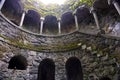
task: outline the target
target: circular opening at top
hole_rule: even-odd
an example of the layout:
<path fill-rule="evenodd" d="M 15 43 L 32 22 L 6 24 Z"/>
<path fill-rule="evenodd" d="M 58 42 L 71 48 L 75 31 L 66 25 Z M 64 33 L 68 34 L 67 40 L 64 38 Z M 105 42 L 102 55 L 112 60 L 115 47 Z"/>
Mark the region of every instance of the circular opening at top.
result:
<path fill-rule="evenodd" d="M 47 5 L 48 4 L 56 4 L 60 5 L 64 4 L 65 0 L 37 0 L 38 2 L 42 2 L 42 3 Z"/>

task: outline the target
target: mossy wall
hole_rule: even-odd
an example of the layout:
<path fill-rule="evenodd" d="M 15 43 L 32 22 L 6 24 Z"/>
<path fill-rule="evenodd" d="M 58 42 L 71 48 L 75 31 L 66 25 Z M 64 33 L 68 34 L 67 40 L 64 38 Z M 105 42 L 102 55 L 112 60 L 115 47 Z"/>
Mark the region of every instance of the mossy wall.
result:
<path fill-rule="evenodd" d="M 10 22 L 6 21 L 1 15 L 0 20 L 0 55 L 1 53 L 0 60 L 1 64 L 0 65 L 0 71 L 1 75 L 0 76 L 1 80 L 8 80 L 12 79 L 16 77 L 16 80 L 20 79 L 23 80 L 25 79 L 23 78 L 30 80 L 36 80 L 37 78 L 38 66 L 42 60 L 46 58 L 50 58 L 54 60 L 56 65 L 56 76 L 55 74 L 56 80 L 60 80 L 62 79 L 66 80 L 65 69 L 65 64 L 68 58 L 75 56 L 81 61 L 83 69 L 84 76 L 85 80 L 87 80 L 88 76 L 92 74 L 97 75 L 95 76 L 100 77 L 106 75 L 112 78 L 112 80 L 116 80 L 117 68 L 116 62 L 120 63 L 119 49 L 120 45 L 120 41 L 119 37 L 115 37 L 108 35 L 104 35 L 90 34 L 83 32 L 81 32 L 81 30 L 68 34 L 55 36 L 47 36 L 31 33 L 19 28 L 18 27 L 13 25 Z M 23 71 L 16 71 L 13 75 L 13 71 L 8 69 L 7 70 L 9 60 L 15 55 L 17 55 L 20 54 L 26 57 L 28 61 L 29 66 L 28 66 L 27 70 Z M 4 70 L 3 68 L 4 66 Z"/>

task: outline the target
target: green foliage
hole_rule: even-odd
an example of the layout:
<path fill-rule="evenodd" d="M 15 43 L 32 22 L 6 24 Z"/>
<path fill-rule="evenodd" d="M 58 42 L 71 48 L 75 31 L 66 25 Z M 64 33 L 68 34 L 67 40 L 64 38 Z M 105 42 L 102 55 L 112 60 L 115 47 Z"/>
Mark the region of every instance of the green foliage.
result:
<path fill-rule="evenodd" d="M 81 3 L 85 3 L 90 6 L 92 6 L 95 0 L 80 0 Z"/>
<path fill-rule="evenodd" d="M 66 1 L 63 5 L 53 4 L 44 5 L 42 2 L 37 2 L 34 0 L 23 0 L 23 2 L 25 10 L 32 9 L 36 10 L 36 11 L 42 15 L 43 17 L 47 15 L 54 15 L 58 17 L 62 16 L 60 15 L 67 11 L 71 10 L 75 11 L 74 10 L 82 4 L 87 4 L 88 6 L 92 6 L 92 5 L 95 0 L 66 0 Z"/>

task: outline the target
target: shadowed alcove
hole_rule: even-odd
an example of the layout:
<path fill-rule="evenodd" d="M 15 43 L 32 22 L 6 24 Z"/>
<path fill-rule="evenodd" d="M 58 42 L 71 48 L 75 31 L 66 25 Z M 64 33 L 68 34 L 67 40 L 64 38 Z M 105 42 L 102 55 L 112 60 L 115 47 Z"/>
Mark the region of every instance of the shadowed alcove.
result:
<path fill-rule="evenodd" d="M 74 57 L 72 57 L 68 59 L 65 66 L 66 70 L 67 78 L 67 80 L 83 80 L 83 74 L 82 70 L 81 63 L 78 58 Z"/>
<path fill-rule="evenodd" d="M 74 16 L 72 12 L 73 11 L 67 11 L 69 12 L 64 12 L 66 13 L 62 14 L 61 19 L 61 29 L 62 33 L 66 33 L 74 31 L 76 29 L 75 25 L 75 21 Z"/>
<path fill-rule="evenodd" d="M 10 59 L 8 69 L 13 69 L 22 70 L 26 70 L 28 63 L 27 65 L 27 61 L 25 57 L 21 55 L 17 55 L 15 56 Z"/>
<path fill-rule="evenodd" d="M 40 21 L 41 16 L 37 11 L 33 10 L 28 10 L 28 11 L 25 16 L 25 18 L 23 24 L 23 28 L 27 29 L 35 33 L 39 33 L 40 31 L 40 26 L 41 24 L 40 23 L 41 19 Z"/>
<path fill-rule="evenodd" d="M 53 60 L 51 59 L 45 58 L 47 59 L 42 60 L 39 66 L 38 71 L 38 79 L 36 80 L 55 80 L 55 65 Z"/>
<path fill-rule="evenodd" d="M 85 25 L 89 25 L 90 23 L 94 23 L 94 19 L 92 14 L 90 13 L 89 9 L 86 5 L 82 5 L 80 6 L 76 9 L 76 13 L 74 14 L 76 14 L 79 26 L 82 26 L 84 24 Z"/>
<path fill-rule="evenodd" d="M 43 26 L 43 33 L 46 34 L 57 34 L 58 32 L 58 24 L 56 16 L 51 15 L 47 15 L 45 18 Z"/>
<path fill-rule="evenodd" d="M 21 18 L 24 8 L 23 3 L 22 5 L 21 0 L 5 0 L 5 2 L 1 11 L 2 11 L 3 14 L 10 20 L 17 25 L 19 25 Z"/>

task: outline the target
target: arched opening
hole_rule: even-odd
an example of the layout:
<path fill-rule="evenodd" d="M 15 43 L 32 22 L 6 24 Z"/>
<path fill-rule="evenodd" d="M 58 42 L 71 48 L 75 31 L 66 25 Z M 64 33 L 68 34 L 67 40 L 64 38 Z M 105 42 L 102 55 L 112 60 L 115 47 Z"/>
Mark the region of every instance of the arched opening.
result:
<path fill-rule="evenodd" d="M 65 66 L 66 70 L 67 78 L 67 80 L 83 80 L 83 74 L 82 70 L 81 63 L 78 58 L 74 57 L 72 57 L 68 59 Z"/>
<path fill-rule="evenodd" d="M 38 71 L 38 79 L 36 80 L 55 80 L 55 65 L 53 60 L 51 59 L 47 59 L 49 58 L 42 60 L 39 66 Z"/>
<path fill-rule="evenodd" d="M 100 80 L 111 80 L 109 77 L 105 76 L 104 76 L 99 79 Z"/>
<path fill-rule="evenodd" d="M 11 21 L 17 25 L 19 25 L 21 18 L 24 8 L 22 4 L 21 0 L 5 0 L 5 2 L 1 11 L 2 11 L 3 14 Z"/>
<path fill-rule="evenodd" d="M 76 15 L 78 20 L 78 24 L 81 26 L 82 25 L 89 25 L 90 23 L 94 23 L 94 19 L 92 14 L 90 12 L 88 7 L 84 5 L 80 6 L 80 7 L 76 9 Z"/>
<path fill-rule="evenodd" d="M 35 33 L 40 33 L 40 26 L 41 24 L 40 23 L 41 19 L 40 21 L 41 16 L 37 11 L 33 10 L 28 10 L 28 11 L 25 16 L 23 24 L 23 28 L 24 28 L 31 31 Z"/>
<path fill-rule="evenodd" d="M 54 34 L 58 34 L 58 22 L 56 16 L 51 15 L 47 15 L 45 18 L 43 26 L 43 33 L 46 34 L 52 34 L 50 35 Z"/>
<path fill-rule="evenodd" d="M 72 32 L 76 29 L 75 24 L 75 19 L 73 13 L 71 11 L 67 11 L 69 12 L 64 12 L 66 13 L 62 14 L 61 19 L 61 32 L 63 33 L 67 33 Z"/>
<path fill-rule="evenodd" d="M 13 69 L 22 70 L 26 70 L 28 63 L 27 65 L 27 61 L 25 57 L 21 55 L 17 55 L 13 57 L 12 57 L 10 61 L 9 60 L 9 64 L 8 69 Z"/>

